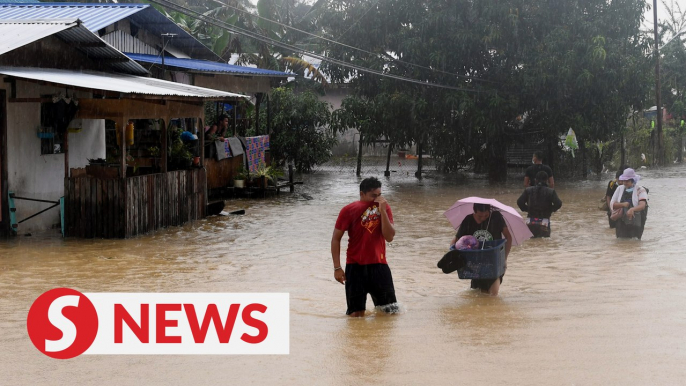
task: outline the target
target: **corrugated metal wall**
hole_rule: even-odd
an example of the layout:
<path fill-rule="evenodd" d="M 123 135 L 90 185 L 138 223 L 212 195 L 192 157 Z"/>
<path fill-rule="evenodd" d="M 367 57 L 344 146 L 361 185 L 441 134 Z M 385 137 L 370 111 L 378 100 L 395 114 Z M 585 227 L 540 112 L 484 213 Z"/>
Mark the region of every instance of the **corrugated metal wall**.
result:
<path fill-rule="evenodd" d="M 121 31 L 118 30 L 100 37 L 114 47 L 123 52 L 136 53 L 142 54 L 157 55 L 159 54 L 159 50 Z"/>

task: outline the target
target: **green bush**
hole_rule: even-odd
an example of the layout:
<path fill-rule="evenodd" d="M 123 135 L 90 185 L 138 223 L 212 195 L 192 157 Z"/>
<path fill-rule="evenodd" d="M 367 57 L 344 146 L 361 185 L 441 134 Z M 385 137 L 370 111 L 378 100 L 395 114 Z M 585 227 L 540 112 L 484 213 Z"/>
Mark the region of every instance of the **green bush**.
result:
<path fill-rule="evenodd" d="M 331 156 L 331 150 L 336 142 L 335 136 L 329 127 L 331 116 L 328 103 L 320 101 L 315 94 L 309 91 L 297 93 L 285 88 L 277 88 L 272 91 L 270 96 L 271 110 L 271 122 L 272 132 L 270 138 L 270 149 L 273 160 L 279 165 L 292 162 L 297 170 L 301 172 L 309 172 L 315 165 L 323 163 L 329 160 Z M 267 123 L 266 108 L 261 111 L 261 121 L 265 126 Z"/>

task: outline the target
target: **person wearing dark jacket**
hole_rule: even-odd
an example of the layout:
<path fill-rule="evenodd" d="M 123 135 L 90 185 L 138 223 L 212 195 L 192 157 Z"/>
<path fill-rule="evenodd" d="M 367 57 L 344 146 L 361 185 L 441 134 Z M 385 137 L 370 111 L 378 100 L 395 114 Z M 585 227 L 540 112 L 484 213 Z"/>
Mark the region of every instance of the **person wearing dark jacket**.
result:
<path fill-rule="evenodd" d="M 526 221 L 529 228 L 535 237 L 550 237 L 550 215 L 562 207 L 562 203 L 554 189 L 547 186 L 548 176 L 546 172 L 541 171 L 536 174 L 536 185 L 531 187 L 526 188 L 517 201 L 519 208 L 524 212 L 528 212 L 528 217 Z"/>

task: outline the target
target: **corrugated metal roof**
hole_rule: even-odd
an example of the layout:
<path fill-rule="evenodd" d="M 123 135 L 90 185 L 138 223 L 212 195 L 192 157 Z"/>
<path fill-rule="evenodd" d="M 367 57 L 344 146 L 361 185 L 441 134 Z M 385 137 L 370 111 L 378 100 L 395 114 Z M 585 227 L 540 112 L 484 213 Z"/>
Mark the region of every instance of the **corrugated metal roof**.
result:
<path fill-rule="evenodd" d="M 177 35 L 171 40 L 170 45 L 188 53 L 192 57 L 201 59 L 216 60 L 221 59 L 213 51 L 206 47 L 186 31 L 152 7 L 146 4 L 111 4 L 89 3 L 49 3 L 27 4 L 10 4 L 4 3 L 0 0 L 0 19 L 14 19 L 67 18 L 79 18 L 89 30 L 95 32 L 127 17 L 141 27 L 158 36 L 164 33 L 172 33 Z"/>
<path fill-rule="evenodd" d="M 286 77 L 292 77 L 296 75 L 283 72 L 256 68 L 246 67 L 217 62 L 212 62 L 204 60 L 188 59 L 169 57 L 165 57 L 165 66 L 175 67 L 187 69 L 205 73 L 215 73 L 219 74 L 226 73 L 238 75 L 253 76 Z M 162 60 L 161 56 L 143 54 L 125 53 L 130 58 L 139 62 L 162 64 Z"/>
<path fill-rule="evenodd" d="M 0 41 L 0 55 L 8 52 L 64 30 L 78 25 L 77 20 L 56 20 L 47 22 L 27 24 L 26 23 L 0 20 L 0 34 L 3 38 Z"/>
<path fill-rule="evenodd" d="M 118 92 L 123 94 L 136 95 L 171 96 L 206 98 L 248 98 L 243 95 L 161 80 L 154 78 L 120 74 L 114 74 L 90 71 L 81 72 L 66 70 L 42 68 L 14 67 L 6 67 L 0 66 L 0 74 L 26 79 L 42 81 L 50 83 L 77 87 L 85 89 Z"/>
<path fill-rule="evenodd" d="M 15 19 L 76 18 L 80 19 L 89 30 L 96 31 L 149 7 L 147 4 L 106 4 L 92 3 L 88 4 L 72 3 L 49 3 L 27 4 L 4 4 L 0 3 L 0 19 Z"/>
<path fill-rule="evenodd" d="M 0 20 L 0 36 L 4 37 L 0 43 L 0 55 L 54 34 L 86 55 L 96 61 L 104 62 L 108 67 L 116 71 L 136 75 L 147 75 L 148 71 L 138 63 L 132 60 L 97 36 L 82 25 L 79 20 L 71 19 L 27 20 Z"/>

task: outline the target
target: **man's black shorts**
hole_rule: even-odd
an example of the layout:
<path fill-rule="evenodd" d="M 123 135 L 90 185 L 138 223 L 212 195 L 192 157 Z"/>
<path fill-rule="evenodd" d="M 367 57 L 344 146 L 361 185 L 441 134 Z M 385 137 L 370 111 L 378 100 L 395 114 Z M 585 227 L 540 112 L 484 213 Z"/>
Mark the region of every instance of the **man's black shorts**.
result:
<path fill-rule="evenodd" d="M 375 306 L 381 306 L 396 303 L 396 299 L 392 277 L 390 269 L 387 264 L 371 264 L 367 265 L 351 264 L 346 264 L 345 271 L 346 280 L 345 285 L 347 305 L 347 316 L 358 311 L 364 311 L 366 308 L 367 293 L 371 295 L 373 302 Z"/>

